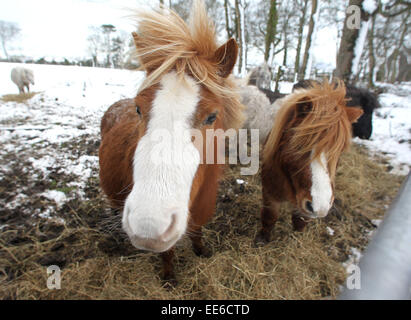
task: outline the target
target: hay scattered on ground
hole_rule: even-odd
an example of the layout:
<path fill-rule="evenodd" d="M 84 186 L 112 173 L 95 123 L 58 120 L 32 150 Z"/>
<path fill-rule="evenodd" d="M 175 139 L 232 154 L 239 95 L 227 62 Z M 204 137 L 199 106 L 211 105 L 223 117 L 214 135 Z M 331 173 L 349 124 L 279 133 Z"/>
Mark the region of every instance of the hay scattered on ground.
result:
<path fill-rule="evenodd" d="M 348 259 L 352 246 L 362 250 L 367 246 L 369 232 L 376 228 L 373 219 L 381 219 L 398 191 L 403 178 L 389 174 L 384 165 L 368 158 L 364 149 L 353 145 L 352 150 L 343 156 L 337 173 L 335 206 L 330 214 L 324 219 L 311 222 L 303 233 L 292 232 L 291 222 L 291 206 L 283 205 L 281 216 L 273 232 L 273 242 L 257 249 L 253 245 L 253 240 L 260 225 L 258 217 L 261 200 L 261 188 L 259 176 L 240 176 L 239 166 L 227 167 L 225 178 L 221 182 L 215 218 L 205 227 L 205 239 L 215 252 L 211 258 L 199 258 L 193 254 L 188 238 L 178 243 L 175 271 L 180 285 L 170 291 L 163 288 L 159 275 L 161 268 L 160 257 L 156 254 L 139 251 L 132 247 L 120 229 L 120 214 L 108 208 L 100 192 L 97 177 L 89 179 L 86 191 L 87 201 L 71 200 L 58 210 L 59 216 L 65 220 L 65 224 L 53 220 L 41 219 L 33 220 L 22 214 L 2 209 L 0 223 L 7 224 L 0 232 L 0 299 L 314 299 L 335 298 L 339 292 L 339 286 L 344 285 L 346 275 L 342 263 Z M 46 267 L 55 264 L 62 268 L 61 290 L 50 290 L 46 287 L 47 276 Z M 15 188 L 14 184 L 10 181 L 0 183 L 0 188 Z M 333 236 L 327 232 L 327 226 L 334 230 Z M 236 183 L 239 178 L 245 180 L 244 184 Z M 91 153 L 97 154 L 97 146 Z"/>
<path fill-rule="evenodd" d="M 39 92 L 28 92 L 30 93 L 14 94 L 7 94 L 0 97 L 1 100 L 5 102 L 13 102 L 24 103 L 28 100 L 35 96 Z"/>

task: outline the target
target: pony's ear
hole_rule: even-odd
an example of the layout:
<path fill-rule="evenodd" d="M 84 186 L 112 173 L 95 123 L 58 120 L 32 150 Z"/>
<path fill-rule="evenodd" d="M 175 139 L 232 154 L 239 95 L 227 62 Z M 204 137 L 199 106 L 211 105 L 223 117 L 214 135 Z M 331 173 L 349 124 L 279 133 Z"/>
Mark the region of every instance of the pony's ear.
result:
<path fill-rule="evenodd" d="M 139 37 L 137 33 L 136 32 L 132 32 L 132 36 L 134 41 L 134 43 L 137 49 L 139 46 Z"/>
<path fill-rule="evenodd" d="M 233 69 L 237 59 L 238 53 L 238 46 L 235 40 L 232 38 L 223 45 L 216 50 L 215 55 L 215 60 L 218 66 L 218 75 L 226 79 L 231 73 Z"/>
<path fill-rule="evenodd" d="M 304 98 L 297 102 L 296 107 L 297 118 L 298 117 L 303 118 L 310 112 L 311 112 L 313 105 L 312 107 L 312 103 L 308 97 L 306 98 Z"/>
<path fill-rule="evenodd" d="M 137 50 L 137 52 L 140 47 L 141 49 L 141 45 L 140 38 L 136 32 L 132 32 L 132 36 L 134 41 L 135 46 Z M 148 71 L 146 67 L 142 62 L 142 59 L 139 58 L 139 60 L 141 64 L 141 66 L 145 69 L 143 70 Z"/>
<path fill-rule="evenodd" d="M 352 123 L 356 122 L 361 116 L 363 114 L 363 110 L 361 108 L 357 107 L 346 107 L 346 110 L 349 121 Z"/>

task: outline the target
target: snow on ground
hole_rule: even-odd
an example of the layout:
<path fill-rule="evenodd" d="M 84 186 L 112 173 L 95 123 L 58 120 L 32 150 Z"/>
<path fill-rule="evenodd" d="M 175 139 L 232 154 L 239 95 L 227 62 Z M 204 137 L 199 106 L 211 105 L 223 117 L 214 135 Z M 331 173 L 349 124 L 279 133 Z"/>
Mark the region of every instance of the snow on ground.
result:
<path fill-rule="evenodd" d="M 373 132 L 370 140 L 362 140 L 355 137 L 354 142 L 365 146 L 370 150 L 371 154 L 378 155 L 383 155 L 387 157 L 392 167 L 391 173 L 402 175 L 408 175 L 411 164 L 411 83 L 405 83 L 400 85 L 378 84 L 378 86 L 382 87 L 386 92 L 378 96 L 382 107 L 374 111 L 373 122 Z"/>
<path fill-rule="evenodd" d="M 143 72 L 70 66 L 26 65 L 34 72 L 35 84 L 30 90 L 39 93 L 25 103 L 5 102 L 1 100 L 2 95 L 18 93 L 18 89 L 10 79 L 11 68 L 22 64 L 0 63 L 0 186 L 0 191 L 7 193 L 13 183 L 13 176 L 26 176 L 27 181 L 20 182 L 17 194 L 9 194 L 0 198 L 0 208 L 27 210 L 35 197 L 43 204 L 47 199 L 53 204 L 39 206 L 25 213 L 49 218 L 55 207 L 59 208 L 67 201 L 74 198 L 84 198 L 84 189 L 89 178 L 98 176 L 98 162 L 97 151 L 99 140 L 99 129 L 101 117 L 106 109 L 117 100 L 135 96 L 138 86 L 143 78 Z"/>

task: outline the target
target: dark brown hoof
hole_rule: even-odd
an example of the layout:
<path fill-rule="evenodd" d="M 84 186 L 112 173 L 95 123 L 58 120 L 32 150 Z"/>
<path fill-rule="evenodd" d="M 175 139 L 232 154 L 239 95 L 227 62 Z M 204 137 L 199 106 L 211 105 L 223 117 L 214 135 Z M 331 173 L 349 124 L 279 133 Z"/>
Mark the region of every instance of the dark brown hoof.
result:
<path fill-rule="evenodd" d="M 293 215 L 292 218 L 292 222 L 294 231 L 301 232 L 303 232 L 306 226 L 310 219 L 301 216 L 295 215 Z"/>
<path fill-rule="evenodd" d="M 270 233 L 264 233 L 263 231 L 259 231 L 254 240 L 254 247 L 260 247 L 264 246 L 270 242 L 271 240 L 271 238 Z"/>
<path fill-rule="evenodd" d="M 195 254 L 199 257 L 207 258 L 211 257 L 213 253 L 212 250 L 204 246 L 193 246 L 193 250 Z"/>
<path fill-rule="evenodd" d="M 171 290 L 177 287 L 178 283 L 174 275 L 171 276 L 163 277 L 162 282 L 162 287 L 166 289 L 167 290 Z"/>

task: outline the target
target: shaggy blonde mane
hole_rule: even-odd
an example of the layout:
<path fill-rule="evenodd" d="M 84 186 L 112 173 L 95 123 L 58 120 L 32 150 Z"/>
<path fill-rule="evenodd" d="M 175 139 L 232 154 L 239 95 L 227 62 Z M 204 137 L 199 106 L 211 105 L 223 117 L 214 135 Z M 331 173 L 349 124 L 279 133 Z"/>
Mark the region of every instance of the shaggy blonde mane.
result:
<path fill-rule="evenodd" d="M 232 128 L 239 128 L 244 120 L 242 112 L 243 108 L 240 102 L 235 83 L 230 77 L 226 78 L 220 75 L 219 65 L 226 57 L 226 53 L 218 62 L 214 54 L 219 47 L 216 40 L 215 28 L 213 22 L 209 19 L 203 2 L 199 0 L 194 0 L 188 24 L 174 12 L 164 7 L 157 10 L 145 11 L 137 11 L 135 18 L 138 24 L 137 33 L 132 33 L 137 44 L 136 53 L 143 69 L 147 70 L 147 76 L 139 91 L 158 83 L 165 74 L 174 69 L 182 78 L 184 73 L 191 75 L 196 81 L 217 96 L 223 99 L 225 114 L 223 125 L 225 129 Z"/>
<path fill-rule="evenodd" d="M 298 90 L 287 98 L 277 114 L 271 131 L 264 146 L 263 159 L 265 163 L 274 161 L 274 157 L 278 156 L 283 159 L 289 157 L 296 159 L 300 159 L 304 156 L 314 151 L 311 161 L 318 159 L 322 151 L 327 155 L 330 173 L 334 176 L 340 154 L 350 146 L 351 136 L 351 124 L 347 116 L 345 95 L 346 91 L 343 81 L 338 81 L 330 84 L 326 80 L 322 84 L 313 84 L 312 88 L 304 90 Z M 298 113 L 299 108 L 304 109 L 309 103 L 313 106 L 302 115 Z M 308 161 L 306 165 L 311 164 Z M 287 135 L 288 139 L 284 139 Z"/>

